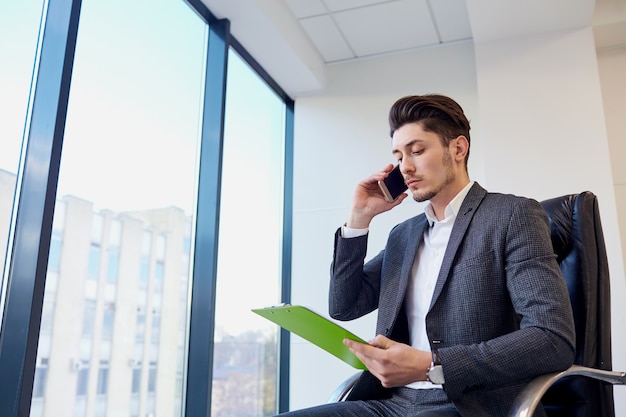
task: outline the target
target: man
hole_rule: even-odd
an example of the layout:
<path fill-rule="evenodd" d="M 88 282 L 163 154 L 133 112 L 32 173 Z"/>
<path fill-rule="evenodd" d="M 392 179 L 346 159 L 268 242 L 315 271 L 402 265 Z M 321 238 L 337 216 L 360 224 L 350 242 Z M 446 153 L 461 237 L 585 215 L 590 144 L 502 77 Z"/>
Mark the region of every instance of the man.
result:
<path fill-rule="evenodd" d="M 392 165 L 362 181 L 356 189 L 347 222 L 336 234 L 329 295 L 331 317 L 350 321 L 378 309 L 377 336 L 368 344 L 344 341 L 367 367 L 354 388 L 349 401 L 293 412 L 293 416 L 506 416 L 515 397 L 529 380 L 540 374 L 567 369 L 574 360 L 574 325 L 567 291 L 552 249 L 547 215 L 537 201 L 510 195 L 489 193 L 469 178 L 467 167 L 470 144 L 469 123 L 460 106 L 453 99 L 438 95 L 401 97 L 391 108 L 389 118 L 392 140 L 392 153 L 398 162 L 409 191 L 417 202 L 428 201 L 425 212 L 398 225 L 391 231 L 385 249 L 365 264 L 368 226 L 374 217 L 399 205 L 408 195 L 403 195 L 391 204 L 385 201 L 377 183 L 387 177 Z M 546 415 L 541 408 L 535 415 Z"/>

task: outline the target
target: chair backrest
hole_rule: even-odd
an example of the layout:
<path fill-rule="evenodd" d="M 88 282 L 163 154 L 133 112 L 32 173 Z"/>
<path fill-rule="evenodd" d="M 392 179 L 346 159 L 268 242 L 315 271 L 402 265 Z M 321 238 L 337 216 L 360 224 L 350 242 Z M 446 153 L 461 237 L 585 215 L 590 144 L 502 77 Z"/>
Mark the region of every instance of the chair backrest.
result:
<path fill-rule="evenodd" d="M 552 244 L 569 290 L 576 328 L 576 355 L 575 364 L 605 370 L 612 370 L 611 349 L 610 287 L 607 257 L 599 213 L 597 198 L 592 192 L 584 192 L 580 194 L 568 195 L 547 200 L 541 203 L 548 214 L 550 221 Z M 586 378 L 573 377 L 560 381 L 548 391 L 542 399 L 549 417 L 573 416 L 580 417 L 614 417 L 613 385 Z"/>

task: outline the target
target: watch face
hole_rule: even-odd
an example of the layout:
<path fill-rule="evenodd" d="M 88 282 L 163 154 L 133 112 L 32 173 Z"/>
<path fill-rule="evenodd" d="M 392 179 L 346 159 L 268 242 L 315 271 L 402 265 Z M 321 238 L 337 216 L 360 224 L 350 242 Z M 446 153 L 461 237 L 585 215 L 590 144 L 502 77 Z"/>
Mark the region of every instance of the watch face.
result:
<path fill-rule="evenodd" d="M 444 379 L 443 370 L 441 365 L 436 365 L 432 367 L 431 368 L 428 373 L 428 378 L 432 383 L 437 384 L 442 384 L 445 382 Z"/>

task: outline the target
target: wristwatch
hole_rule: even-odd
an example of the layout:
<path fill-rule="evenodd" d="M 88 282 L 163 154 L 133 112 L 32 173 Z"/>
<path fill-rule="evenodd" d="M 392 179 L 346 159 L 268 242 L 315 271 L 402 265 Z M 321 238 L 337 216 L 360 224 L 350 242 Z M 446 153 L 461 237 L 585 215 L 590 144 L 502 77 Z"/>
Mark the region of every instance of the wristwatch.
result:
<path fill-rule="evenodd" d="M 443 371 L 440 360 L 437 350 L 432 350 L 432 361 L 431 366 L 426 373 L 426 380 L 434 384 L 444 384 L 445 382 Z"/>

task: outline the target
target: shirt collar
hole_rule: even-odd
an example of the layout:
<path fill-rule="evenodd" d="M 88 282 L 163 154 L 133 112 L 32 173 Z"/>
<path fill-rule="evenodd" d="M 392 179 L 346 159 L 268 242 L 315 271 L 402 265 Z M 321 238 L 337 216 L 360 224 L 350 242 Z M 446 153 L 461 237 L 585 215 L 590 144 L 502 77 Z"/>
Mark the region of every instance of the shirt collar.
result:
<path fill-rule="evenodd" d="M 464 200 L 475 181 L 470 181 L 450 202 L 446 207 L 444 213 L 444 219 L 448 219 L 457 215 Z M 432 205 L 429 200 L 425 208 L 425 214 L 430 226 L 432 227 L 434 223 L 438 221 L 433 210 Z"/>

